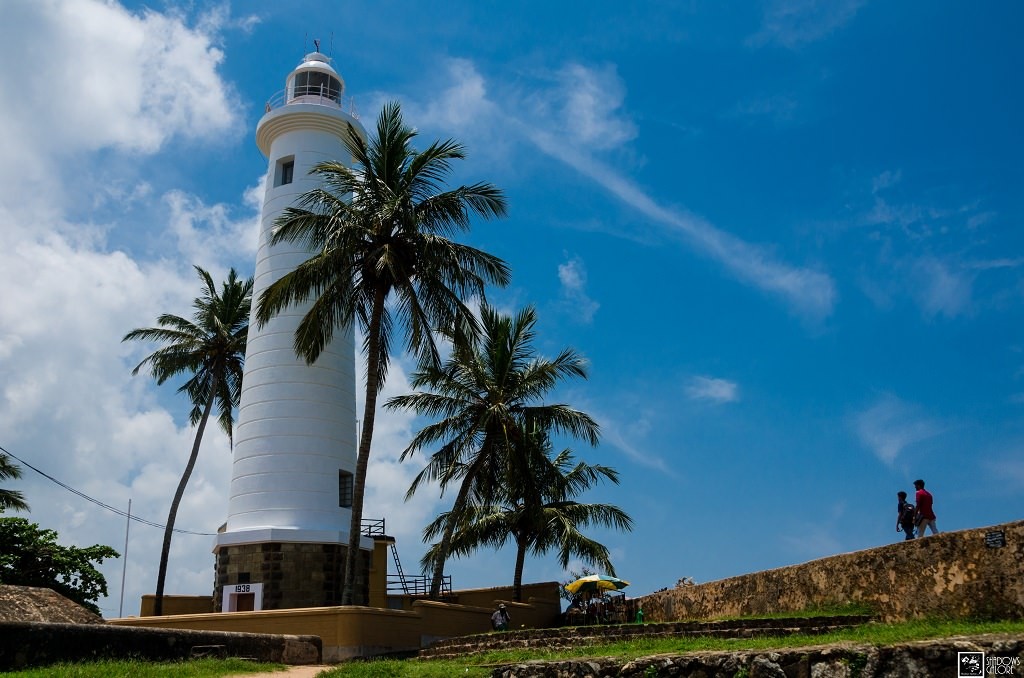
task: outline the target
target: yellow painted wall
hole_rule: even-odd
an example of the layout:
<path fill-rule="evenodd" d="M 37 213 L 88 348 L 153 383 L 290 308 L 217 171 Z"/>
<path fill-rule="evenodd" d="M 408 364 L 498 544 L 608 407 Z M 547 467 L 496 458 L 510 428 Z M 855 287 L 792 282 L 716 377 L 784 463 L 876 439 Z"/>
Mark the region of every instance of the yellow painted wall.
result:
<path fill-rule="evenodd" d="M 338 662 L 355 657 L 372 656 L 390 652 L 419 650 L 424 645 L 443 638 L 490 631 L 490 616 L 498 602 L 505 602 L 512 618 L 513 628 L 540 628 L 558 625 L 560 610 L 557 582 L 524 586 L 524 596 L 527 591 L 535 594 L 529 603 L 512 603 L 510 587 L 456 592 L 459 597 L 482 603 L 473 605 L 416 600 L 410 603 L 410 610 L 391 610 L 359 606 L 314 608 L 248 612 L 167 615 L 159 617 L 150 616 L 108 620 L 111 624 L 133 626 L 318 636 L 322 639 L 324 662 Z M 167 601 L 171 597 L 165 597 L 165 608 L 169 609 Z"/>
<path fill-rule="evenodd" d="M 214 612 L 214 602 L 212 596 L 165 595 L 163 601 L 163 610 L 165 615 L 199 614 Z M 140 616 L 152 616 L 155 605 L 155 594 L 146 594 L 142 596 L 140 611 Z"/>

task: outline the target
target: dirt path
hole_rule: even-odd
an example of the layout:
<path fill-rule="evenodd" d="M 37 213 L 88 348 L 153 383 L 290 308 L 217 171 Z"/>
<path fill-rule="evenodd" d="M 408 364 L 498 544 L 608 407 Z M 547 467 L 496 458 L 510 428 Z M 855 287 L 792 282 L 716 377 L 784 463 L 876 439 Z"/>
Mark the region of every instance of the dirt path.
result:
<path fill-rule="evenodd" d="M 240 674 L 228 678 L 314 678 L 321 672 L 334 667 L 327 665 L 317 665 L 315 666 L 293 666 L 283 671 L 259 673 Z"/>

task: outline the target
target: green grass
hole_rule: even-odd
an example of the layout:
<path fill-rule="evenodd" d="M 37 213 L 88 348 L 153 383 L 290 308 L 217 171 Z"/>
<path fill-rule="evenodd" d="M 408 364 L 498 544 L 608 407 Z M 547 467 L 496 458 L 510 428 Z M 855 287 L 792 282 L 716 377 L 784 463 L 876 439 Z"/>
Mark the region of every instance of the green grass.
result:
<path fill-rule="evenodd" d="M 808 618 L 855 615 L 872 615 L 876 614 L 871 606 L 861 603 L 848 602 L 809 607 L 798 611 L 785 611 L 767 614 L 716 618 L 712 621 L 717 621 L 741 619 L 767 619 L 790 618 Z"/>
<path fill-rule="evenodd" d="M 346 663 L 319 675 L 323 678 L 450 678 L 454 677 L 479 678 L 489 676 L 494 665 L 541 659 L 551 660 L 602 657 L 615 657 L 623 661 L 649 655 L 721 650 L 756 650 L 800 647 L 841 642 L 865 645 L 889 645 L 904 642 L 989 633 L 1024 634 L 1024 621 L 986 622 L 918 620 L 894 624 L 871 623 L 855 628 L 822 635 L 796 635 L 779 638 L 730 639 L 710 638 L 640 638 L 608 644 L 585 646 L 574 650 L 544 651 L 539 649 L 492 652 L 456 660 L 379 660 Z M 241 660 L 201 660 L 182 663 L 108 662 L 54 666 L 39 670 L 8 673 L 0 672 L 0 677 L 27 678 L 204 678 L 282 669 L 280 665 L 251 663 Z"/>
<path fill-rule="evenodd" d="M 238 659 L 201 659 L 182 662 L 166 662 L 158 663 L 133 660 L 109 660 L 68 664 L 57 664 L 45 667 L 12 672 L 0 672 L 0 678 L 10 677 L 15 678 L 216 678 L 241 674 L 284 670 L 286 666 L 279 664 L 261 663 Z"/>
<path fill-rule="evenodd" d="M 801 647 L 840 642 L 868 645 L 889 645 L 903 642 L 988 633 L 1024 633 L 1024 621 L 1008 622 L 961 622 L 920 620 L 895 624 L 872 623 L 856 628 L 823 635 L 796 635 L 779 638 L 730 639 L 710 638 L 641 638 L 608 644 L 587 646 L 572 650 L 547 651 L 522 649 L 490 652 L 456 660 L 382 660 L 345 664 L 321 675 L 326 678 L 444 678 L 455 676 L 470 678 L 489 676 L 494 665 L 536 660 L 550 660 L 603 657 L 615 657 L 623 661 L 654 654 L 677 654 L 701 651 L 732 650 L 736 651 Z"/>

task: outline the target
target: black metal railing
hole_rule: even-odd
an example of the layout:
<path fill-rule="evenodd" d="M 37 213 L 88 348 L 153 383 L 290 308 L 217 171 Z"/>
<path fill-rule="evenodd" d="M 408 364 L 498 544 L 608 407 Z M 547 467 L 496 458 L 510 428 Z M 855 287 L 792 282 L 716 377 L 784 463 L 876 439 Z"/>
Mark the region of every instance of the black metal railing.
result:
<path fill-rule="evenodd" d="M 424 575 L 409 575 L 401 576 L 389 574 L 387 580 L 387 593 L 392 594 L 419 595 L 424 596 L 429 595 L 432 577 Z M 442 576 L 441 596 L 450 596 L 452 592 L 452 583 L 451 574 Z"/>
<path fill-rule="evenodd" d="M 390 548 L 397 574 L 387 574 L 387 593 L 392 594 L 419 595 L 425 596 L 429 594 L 432 577 L 424 575 L 405 575 L 402 567 L 395 542 L 391 540 Z M 386 536 L 386 526 L 385 519 L 368 519 L 364 518 L 361 522 L 361 535 L 372 538 Z M 447 597 L 452 595 L 452 580 L 451 575 L 443 575 L 441 585 L 441 597 Z"/>
<path fill-rule="evenodd" d="M 361 535 L 369 537 L 386 536 L 385 519 L 367 519 L 363 518 L 361 522 Z"/>

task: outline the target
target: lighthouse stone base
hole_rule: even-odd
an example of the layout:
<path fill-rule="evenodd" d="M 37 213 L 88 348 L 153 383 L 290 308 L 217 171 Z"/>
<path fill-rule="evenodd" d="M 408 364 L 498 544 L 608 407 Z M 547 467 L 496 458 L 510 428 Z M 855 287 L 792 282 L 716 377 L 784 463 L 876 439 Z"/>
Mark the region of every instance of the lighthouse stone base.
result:
<path fill-rule="evenodd" d="M 215 610 L 219 612 L 257 610 L 271 610 L 335 606 L 341 604 L 345 572 L 347 541 L 292 541 L 273 537 L 291 537 L 288 530 L 266 530 L 267 541 L 239 543 L 224 543 L 222 533 L 216 547 L 216 574 L 214 594 Z M 366 605 L 369 598 L 368 573 L 370 569 L 372 541 L 364 538 L 368 548 L 361 548 L 356 561 L 356 575 L 352 604 Z"/>

